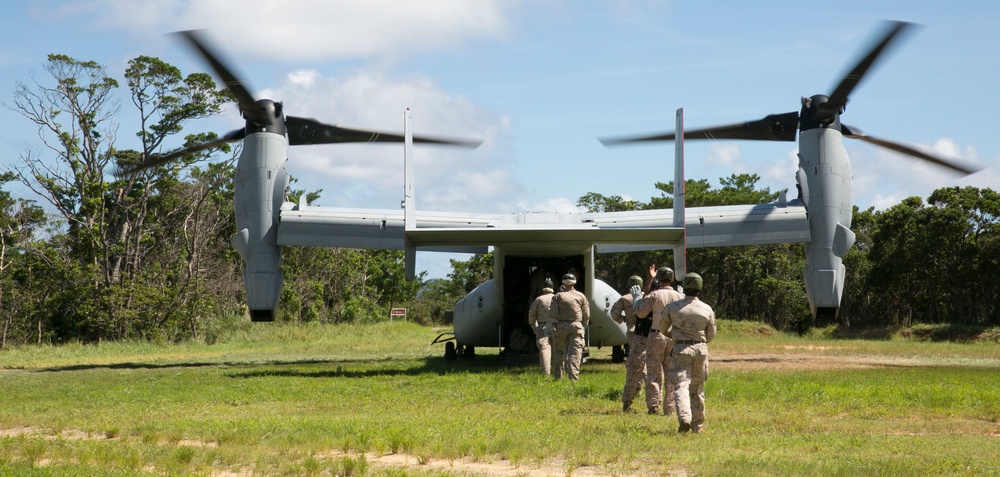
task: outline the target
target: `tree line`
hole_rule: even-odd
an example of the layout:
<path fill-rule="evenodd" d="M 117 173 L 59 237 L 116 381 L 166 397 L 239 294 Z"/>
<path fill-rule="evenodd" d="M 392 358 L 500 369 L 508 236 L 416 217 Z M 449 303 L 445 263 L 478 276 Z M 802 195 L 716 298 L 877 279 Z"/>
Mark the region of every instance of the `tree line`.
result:
<path fill-rule="evenodd" d="M 238 149 L 223 145 L 187 156 L 178 162 L 119 177 L 115 172 L 182 138 L 186 145 L 216 138 L 215 133 L 182 134 L 187 121 L 216 115 L 233 96 L 205 73 L 182 74 L 179 69 L 156 58 L 142 56 L 129 60 L 122 84 L 97 63 L 52 54 L 44 67 L 50 77 L 16 84 L 10 108 L 37 126 L 42 147 L 8 160 L 0 178 L 0 345 L 136 339 L 167 341 L 202 338 L 210 342 L 226 327 L 246 320 L 240 261 L 229 240 L 234 233 L 233 186 Z M 940 323 L 997 326 L 1000 277 L 997 222 L 1000 200 L 992 189 L 947 188 L 936 191 L 925 201 L 915 197 L 885 211 L 855 211 L 856 247 L 844 258 L 848 273 L 842 317 L 852 325 L 883 326 Z M 456 301 L 492 275 L 492 253 L 452 262 L 453 270 L 447 279 L 405 281 L 402 251 L 286 247 L 282 252 L 283 287 L 278 320 L 293 322 L 360 322 L 384 319 L 390 307 L 407 306 L 409 318 L 424 323 L 442 323 Z M 688 267 L 706 276 L 706 298 L 722 317 L 763 321 L 783 330 L 823 324 L 811 323 L 802 280 L 804 258 L 801 244 L 690 250 Z M 700 179 L 686 182 L 688 206 L 765 203 L 778 195 L 757 187 L 758 176 L 744 174 L 722 179 L 719 189 Z M 598 254 L 595 274 L 617 286 L 652 263 L 673 263 L 669 252 Z M 671 184 L 658 184 L 662 195 L 644 203 L 590 192 L 577 203 L 593 212 L 672 207 Z M 15 182 L 29 188 L 35 199 L 14 196 L 5 188 Z M 292 191 L 287 196 L 317 200 L 323 191 Z M 132 148 L 119 147 L 119 133 L 126 136 Z"/>

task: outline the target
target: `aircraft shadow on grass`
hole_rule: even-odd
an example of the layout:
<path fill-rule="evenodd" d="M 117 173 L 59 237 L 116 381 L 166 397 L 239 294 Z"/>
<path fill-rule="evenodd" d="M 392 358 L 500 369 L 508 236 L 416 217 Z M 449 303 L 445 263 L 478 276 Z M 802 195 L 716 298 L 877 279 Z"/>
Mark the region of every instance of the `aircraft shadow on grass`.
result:
<path fill-rule="evenodd" d="M 537 361 L 533 362 L 531 366 L 503 366 L 503 356 L 482 355 L 477 357 L 475 361 L 465 361 L 457 362 L 448 360 L 443 357 L 429 357 L 419 360 L 375 359 L 320 360 L 314 359 L 292 360 L 157 363 L 131 362 L 100 364 L 85 364 L 50 367 L 32 370 L 36 372 L 64 372 L 97 370 L 101 369 L 114 370 L 209 368 L 210 367 L 235 368 L 223 375 L 234 378 L 280 377 L 349 378 L 361 378 L 383 376 L 416 376 L 428 374 L 444 375 L 455 372 L 496 372 L 500 369 L 507 369 L 516 373 L 534 372 Z M 405 367 L 394 365 L 400 361 L 415 361 L 422 364 Z M 324 369 L 294 369 L 304 365 L 324 365 Z M 357 369 L 380 364 L 386 367 L 377 369 Z"/>

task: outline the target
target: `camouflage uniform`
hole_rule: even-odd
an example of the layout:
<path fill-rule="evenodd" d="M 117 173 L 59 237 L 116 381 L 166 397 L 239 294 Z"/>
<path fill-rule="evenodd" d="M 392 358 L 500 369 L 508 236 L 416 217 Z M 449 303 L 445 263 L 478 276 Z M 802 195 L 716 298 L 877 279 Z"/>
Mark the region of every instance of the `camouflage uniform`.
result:
<path fill-rule="evenodd" d="M 585 329 L 589 325 L 590 313 L 589 301 L 584 294 L 572 288 L 570 288 L 555 295 L 553 302 L 558 320 L 554 331 L 553 340 L 552 372 L 554 379 L 559 380 L 565 370 L 568 375 L 569 379 L 574 381 L 578 379 L 584 344 L 584 337 Z"/>
<path fill-rule="evenodd" d="M 667 350 L 673 343 L 665 334 L 670 324 L 663 319 L 662 312 L 669 303 L 682 299 L 683 295 L 675 290 L 669 285 L 664 285 L 646 295 L 637 305 L 635 311 L 637 317 L 649 317 L 652 313 L 653 324 L 646 341 L 646 397 L 647 407 L 650 413 L 656 412 L 663 400 L 663 391 L 669 396 L 673 394 L 673 385 L 669 381 L 664 383 L 664 372 L 670 368 L 671 357 Z M 663 410 L 665 414 L 669 414 L 671 410 L 669 406 L 665 406 Z"/>
<path fill-rule="evenodd" d="M 627 327 L 626 337 L 629 344 L 629 353 L 625 361 L 626 376 L 622 396 L 623 410 L 628 410 L 635 396 L 641 387 L 646 375 L 645 355 L 646 351 L 646 337 L 635 334 L 636 317 L 633 307 L 633 296 L 627 292 L 611 308 L 611 316 L 617 323 L 625 323 Z"/>
<path fill-rule="evenodd" d="M 553 290 L 550 288 L 544 288 L 543 293 L 532 302 L 529 308 L 529 315 L 528 320 L 533 329 L 535 334 L 537 347 L 539 352 L 540 368 L 541 373 L 545 375 L 551 375 L 551 367 L 552 353 L 551 349 L 552 329 L 556 320 L 555 313 L 553 308 L 554 298 Z"/>
<path fill-rule="evenodd" d="M 705 421 L 704 385 L 707 375 L 708 343 L 714 339 L 716 332 L 716 325 L 714 312 L 710 306 L 699 300 L 698 296 L 690 296 L 671 304 L 666 308 L 666 315 L 672 326 L 672 335 L 674 342 L 672 352 L 673 358 L 669 374 L 670 380 L 674 385 L 673 397 L 681 432 L 689 430 L 700 432 Z"/>

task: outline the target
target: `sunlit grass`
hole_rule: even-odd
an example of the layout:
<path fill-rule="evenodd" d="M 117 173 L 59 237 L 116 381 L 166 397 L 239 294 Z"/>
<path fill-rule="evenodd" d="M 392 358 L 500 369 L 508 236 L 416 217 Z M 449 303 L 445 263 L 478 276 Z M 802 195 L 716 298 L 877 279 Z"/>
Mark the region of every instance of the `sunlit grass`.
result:
<path fill-rule="evenodd" d="M 891 475 L 1000 475 L 1000 348 L 994 344 L 907 343 L 892 341 L 834 340 L 776 334 L 767 336 L 724 323 L 712 354 L 721 358 L 768 354 L 878 357 L 896 364 L 847 369 L 742 368 L 721 363 L 713 369 L 707 388 L 709 421 L 704 435 L 677 435 L 675 418 L 621 413 L 619 400 L 624 374 L 621 365 L 610 363 L 610 349 L 595 350 L 578 383 L 556 382 L 535 373 L 535 367 L 503 367 L 495 349 L 477 350 L 477 361 L 444 361 L 442 347 L 428 345 L 438 331 L 406 323 L 295 327 L 270 324 L 248 326 L 212 345 L 124 343 L 19 348 L 0 353 L 0 382 L 4 394 L 0 410 L 0 474 L 64 475 L 209 474 L 221 470 L 246 475 L 380 475 L 366 455 L 407 455 L 411 464 L 405 475 L 436 475 L 443 471 L 423 468 L 431 460 L 496 462 L 527 471 L 545 464 L 558 465 L 569 475 L 586 466 L 606 475 L 657 474 L 681 470 L 702 475 L 872 474 Z"/>

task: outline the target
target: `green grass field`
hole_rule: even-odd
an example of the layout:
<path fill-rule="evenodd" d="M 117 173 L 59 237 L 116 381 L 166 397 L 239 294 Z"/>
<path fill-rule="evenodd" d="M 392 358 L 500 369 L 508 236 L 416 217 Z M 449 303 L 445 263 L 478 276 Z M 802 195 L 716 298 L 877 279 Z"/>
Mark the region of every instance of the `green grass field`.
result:
<path fill-rule="evenodd" d="M 315 326 L 249 325 L 223 336 L 214 345 L 125 343 L 14 348 L 0 352 L 0 475 L 870 475 L 1000 475 L 1000 344 L 993 342 L 967 344 L 848 340 L 763 333 L 743 324 L 721 322 L 719 338 L 711 346 L 712 371 L 707 387 L 708 422 L 703 435 L 677 435 L 675 417 L 620 413 L 624 366 L 610 363 L 610 349 L 594 350 L 577 384 L 538 376 L 535 366 L 504 367 L 495 349 L 478 349 L 476 361 L 444 361 L 442 345 L 428 345 L 440 330 L 399 322 L 368 325 Z"/>

